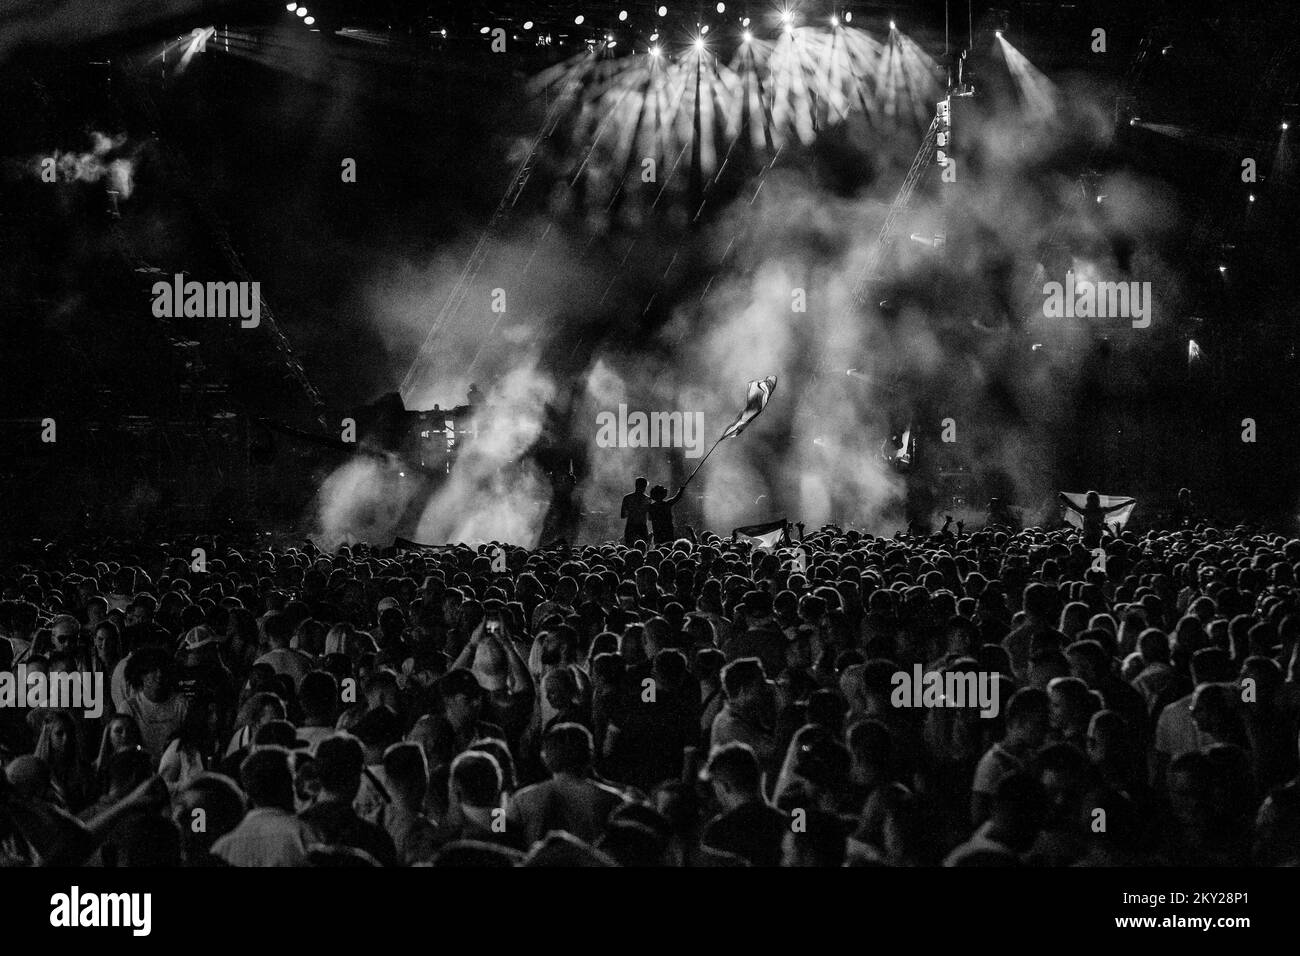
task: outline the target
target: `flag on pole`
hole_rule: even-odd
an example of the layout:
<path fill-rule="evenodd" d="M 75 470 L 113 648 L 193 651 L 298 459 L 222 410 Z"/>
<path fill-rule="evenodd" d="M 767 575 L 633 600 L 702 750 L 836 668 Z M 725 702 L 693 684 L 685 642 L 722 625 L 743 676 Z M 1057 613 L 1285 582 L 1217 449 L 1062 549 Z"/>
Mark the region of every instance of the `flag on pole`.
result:
<path fill-rule="evenodd" d="M 781 544 L 790 544 L 788 519 L 782 518 L 768 522 L 749 526 L 744 526 L 733 529 L 732 536 L 733 543 L 738 540 L 748 541 L 754 549 L 773 550 Z"/>
<path fill-rule="evenodd" d="M 776 386 L 776 376 L 769 376 L 762 380 L 749 382 L 748 386 L 746 406 L 733 423 L 726 428 L 719 441 L 737 436 L 747 427 L 749 423 L 761 413 L 768 403 Z"/>
<path fill-rule="evenodd" d="M 1136 504 L 1136 500 L 1128 497 L 1098 494 L 1100 506 L 1105 510 L 1117 505 L 1123 506 L 1105 514 L 1101 519 L 1108 529 L 1118 525 L 1121 532 L 1126 525 Z M 1081 530 L 1083 526 L 1082 516 L 1073 509 L 1064 509 L 1064 521 Z M 1086 504 L 1086 494 L 1062 492 L 1065 496 L 1076 508 L 1083 509 Z"/>

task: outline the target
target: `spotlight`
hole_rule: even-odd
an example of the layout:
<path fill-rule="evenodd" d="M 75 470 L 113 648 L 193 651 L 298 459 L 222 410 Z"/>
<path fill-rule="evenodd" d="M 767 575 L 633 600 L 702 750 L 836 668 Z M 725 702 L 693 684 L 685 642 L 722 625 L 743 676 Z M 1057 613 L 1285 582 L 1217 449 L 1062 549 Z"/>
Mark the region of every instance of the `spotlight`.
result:
<path fill-rule="evenodd" d="M 839 27 L 840 21 L 838 16 L 832 16 L 830 19 L 830 23 L 833 28 Z"/>
<path fill-rule="evenodd" d="M 292 12 L 296 10 L 299 5 L 295 2 L 291 2 L 286 5 L 286 10 Z"/>
<path fill-rule="evenodd" d="M 312 26 L 315 22 L 315 18 L 312 16 L 306 16 L 304 20 L 305 25 Z"/>
<path fill-rule="evenodd" d="M 301 18 L 301 17 L 305 17 L 308 15 L 308 11 L 306 7 L 299 6 L 296 11 L 296 15 Z"/>
<path fill-rule="evenodd" d="M 1222 264 L 1218 266 L 1218 271 L 1222 274 L 1226 274 L 1227 266 Z"/>
<path fill-rule="evenodd" d="M 716 11 L 720 14 L 725 12 L 725 6 L 726 6 L 724 2 L 718 2 L 716 5 Z"/>
<path fill-rule="evenodd" d="M 1248 201 L 1253 204 L 1256 200 L 1256 199 L 1255 195 L 1253 193 L 1248 195 Z"/>
<path fill-rule="evenodd" d="M 845 23 L 851 23 L 852 19 L 852 12 L 847 10 L 844 16 Z"/>
<path fill-rule="evenodd" d="M 697 51 L 703 51 L 705 47 L 705 42 L 702 36 L 695 39 L 694 44 Z"/>
<path fill-rule="evenodd" d="M 709 29 L 709 25 L 704 25 L 701 30 L 701 36 L 707 35 Z"/>
<path fill-rule="evenodd" d="M 580 25 L 584 23 L 585 19 L 584 15 L 579 14 L 574 20 L 575 25 Z"/>
<path fill-rule="evenodd" d="M 523 25 L 523 30 L 531 30 L 535 24 L 530 20 L 525 22 Z"/>
<path fill-rule="evenodd" d="M 896 25 L 895 21 L 891 20 L 890 23 L 890 30 L 896 30 Z"/>
<path fill-rule="evenodd" d="M 649 51 L 651 56 L 654 58 L 658 58 L 661 52 L 659 46 L 652 46 Z"/>
<path fill-rule="evenodd" d="M 750 24 L 750 17 L 743 17 L 740 24 L 744 27 L 748 27 Z"/>
<path fill-rule="evenodd" d="M 442 38 L 446 38 L 447 34 L 447 30 L 444 28 L 440 30 Z"/>
<path fill-rule="evenodd" d="M 490 28 L 487 26 L 483 26 L 480 30 L 480 34 L 486 35 L 490 32 Z"/>
<path fill-rule="evenodd" d="M 612 44 L 613 40 L 612 35 L 608 34 L 604 37 L 607 44 Z"/>
<path fill-rule="evenodd" d="M 742 35 L 742 40 L 744 43 L 748 43 L 752 41 L 752 34 L 749 30 L 745 30 Z"/>
<path fill-rule="evenodd" d="M 1285 121 L 1281 123 L 1281 130 L 1285 131 L 1289 129 L 1289 124 Z"/>
<path fill-rule="evenodd" d="M 607 48 L 613 49 L 617 44 L 617 40 L 610 39 L 607 43 Z"/>
<path fill-rule="evenodd" d="M 1130 119 L 1129 124 L 1131 126 L 1137 126 L 1140 121 L 1139 117 L 1134 117 Z"/>
<path fill-rule="evenodd" d="M 651 34 L 650 38 L 649 38 L 651 42 L 656 42 L 659 38 L 659 34 L 656 32 Z M 657 47 L 655 53 L 657 54 Z"/>
<path fill-rule="evenodd" d="M 784 24 L 788 24 L 792 21 L 793 15 L 792 11 L 786 10 L 781 13 L 781 22 Z"/>
<path fill-rule="evenodd" d="M 657 8 L 657 15 L 660 17 L 665 17 L 668 11 L 666 6 L 662 5 Z"/>
<path fill-rule="evenodd" d="M 626 21 L 628 17 L 628 12 L 625 10 L 621 10 L 618 15 L 619 21 Z"/>
<path fill-rule="evenodd" d="M 995 30 L 995 37 L 999 38 L 1000 39 L 1003 35 L 1001 30 Z"/>

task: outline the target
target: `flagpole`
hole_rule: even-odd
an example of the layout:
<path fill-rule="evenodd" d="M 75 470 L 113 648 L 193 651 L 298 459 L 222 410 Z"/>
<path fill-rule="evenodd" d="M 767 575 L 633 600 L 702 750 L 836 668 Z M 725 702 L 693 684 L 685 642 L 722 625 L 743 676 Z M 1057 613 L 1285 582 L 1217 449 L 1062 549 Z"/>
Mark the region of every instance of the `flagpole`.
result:
<path fill-rule="evenodd" d="M 713 445 L 695 468 L 687 479 L 683 486 L 689 485 L 704 463 L 711 454 L 726 436 L 724 435 L 719 438 Z"/>

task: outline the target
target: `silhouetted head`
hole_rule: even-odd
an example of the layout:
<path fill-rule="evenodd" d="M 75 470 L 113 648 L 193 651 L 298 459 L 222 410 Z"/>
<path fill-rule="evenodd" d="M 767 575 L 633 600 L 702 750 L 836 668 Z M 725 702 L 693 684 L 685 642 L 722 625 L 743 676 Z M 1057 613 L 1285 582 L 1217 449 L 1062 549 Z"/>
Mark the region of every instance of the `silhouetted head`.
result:
<path fill-rule="evenodd" d="M 1098 493 L 1094 491 L 1088 491 L 1086 494 L 1086 507 L 1091 508 L 1095 508 L 1100 507 L 1100 497 Z"/>
<path fill-rule="evenodd" d="M 660 501 L 664 500 L 667 495 L 667 489 L 661 485 L 656 485 L 650 492 L 650 496 L 653 500 Z"/>
<path fill-rule="evenodd" d="M 637 492 L 644 493 L 645 490 L 648 484 L 648 480 L 644 477 L 637 476 L 634 480 L 634 487 Z"/>

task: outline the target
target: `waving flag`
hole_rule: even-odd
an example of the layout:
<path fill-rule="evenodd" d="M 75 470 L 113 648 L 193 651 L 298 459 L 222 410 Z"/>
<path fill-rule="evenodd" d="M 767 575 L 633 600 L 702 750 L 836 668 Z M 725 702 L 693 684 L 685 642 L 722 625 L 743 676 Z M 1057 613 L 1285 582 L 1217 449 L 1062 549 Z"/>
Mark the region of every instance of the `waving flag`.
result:
<path fill-rule="evenodd" d="M 1104 509 L 1109 509 L 1118 505 L 1118 508 L 1103 515 L 1102 520 L 1108 529 L 1118 525 L 1121 532 L 1130 518 L 1136 503 L 1135 499 L 1129 497 L 1098 494 L 1100 506 Z M 1073 526 L 1082 530 L 1082 516 L 1073 509 L 1065 509 L 1064 520 Z M 1077 509 L 1083 509 L 1086 504 L 1086 494 L 1062 492 Z"/>
<path fill-rule="evenodd" d="M 782 543 L 789 544 L 789 524 L 787 519 L 783 518 L 765 523 L 735 528 L 732 533 L 733 542 L 740 540 L 747 541 L 756 549 L 772 550 Z"/>
<path fill-rule="evenodd" d="M 726 428 L 719 440 L 737 436 L 761 413 L 768 403 L 776 386 L 776 376 L 770 376 L 760 381 L 751 381 L 748 385 L 746 406 L 733 423 Z"/>

